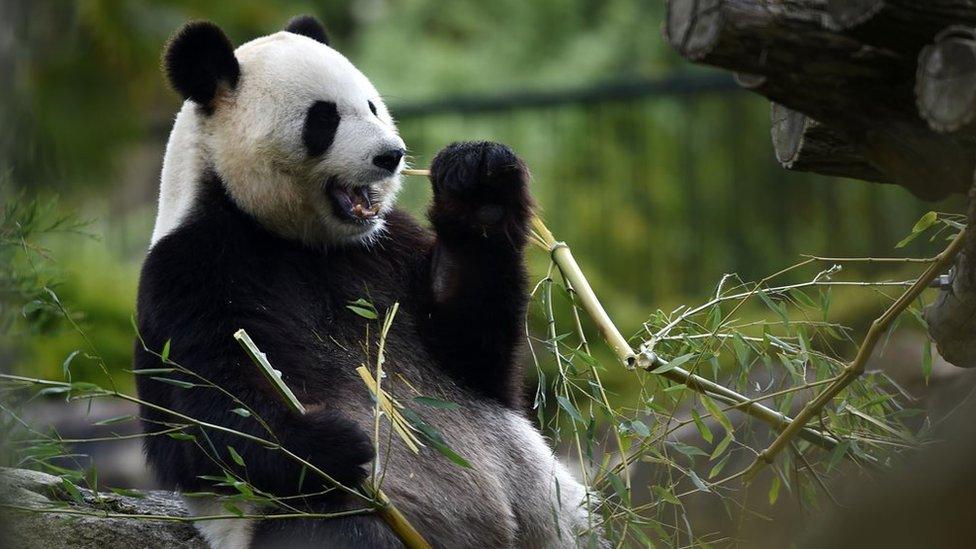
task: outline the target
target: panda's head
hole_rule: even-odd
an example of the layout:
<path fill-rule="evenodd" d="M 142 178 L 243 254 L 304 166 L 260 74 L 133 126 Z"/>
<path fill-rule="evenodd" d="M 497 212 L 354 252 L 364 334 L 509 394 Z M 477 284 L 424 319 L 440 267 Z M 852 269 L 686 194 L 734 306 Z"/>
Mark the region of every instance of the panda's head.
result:
<path fill-rule="evenodd" d="M 195 193 L 185 179 L 201 177 L 188 171 L 214 170 L 237 206 L 277 233 L 312 244 L 326 245 L 368 241 L 381 230 L 399 187 L 406 149 L 382 100 L 370 81 L 342 55 L 330 47 L 322 24 L 310 16 L 294 18 L 283 31 L 248 42 L 235 49 L 219 27 L 209 22 L 190 22 L 176 33 L 166 48 L 163 64 L 172 87 L 187 100 L 175 124 L 164 163 L 160 210 L 154 241 L 180 223 L 178 218 L 186 213 L 187 195 Z"/>

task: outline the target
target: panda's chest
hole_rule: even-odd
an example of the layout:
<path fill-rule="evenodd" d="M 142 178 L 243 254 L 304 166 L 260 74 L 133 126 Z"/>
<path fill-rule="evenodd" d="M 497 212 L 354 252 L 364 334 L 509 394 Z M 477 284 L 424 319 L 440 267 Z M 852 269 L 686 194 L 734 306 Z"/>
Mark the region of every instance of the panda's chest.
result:
<path fill-rule="evenodd" d="M 318 370 L 339 368 L 347 372 L 368 360 L 364 349 L 375 345 L 383 315 L 397 302 L 399 312 L 394 322 L 398 339 L 412 330 L 410 304 L 405 303 L 405 284 L 392 284 L 389 271 L 382 265 L 362 265 L 344 258 L 331 259 L 298 254 L 281 256 L 272 272 L 258 285 L 262 287 L 251 296 L 260 295 L 256 302 L 290 339 L 287 343 L 303 349 L 313 360 L 309 361 Z"/>

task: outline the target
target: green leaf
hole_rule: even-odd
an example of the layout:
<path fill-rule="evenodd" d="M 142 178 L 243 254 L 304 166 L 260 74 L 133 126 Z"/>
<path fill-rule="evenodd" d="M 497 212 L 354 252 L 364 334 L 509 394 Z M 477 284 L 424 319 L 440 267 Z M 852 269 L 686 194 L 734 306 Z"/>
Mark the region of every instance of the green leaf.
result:
<path fill-rule="evenodd" d="M 166 383 L 185 389 L 194 388 L 196 384 L 180 380 L 155 376 L 151 376 L 151 379 L 162 382 Z"/>
<path fill-rule="evenodd" d="M 920 218 L 913 227 L 912 230 L 913 233 L 921 232 L 927 229 L 936 223 L 938 217 L 937 212 L 933 211 L 929 211 Z"/>
<path fill-rule="evenodd" d="M 413 398 L 414 402 L 435 408 L 453 410 L 461 408 L 461 406 L 454 402 L 445 401 L 430 397 L 424 396 L 418 396 Z"/>
<path fill-rule="evenodd" d="M 705 484 L 695 471 L 689 469 L 689 476 L 692 482 L 696 487 L 702 491 L 707 492 L 711 492 L 710 488 Z"/>
<path fill-rule="evenodd" d="M 179 432 L 175 432 L 173 433 L 167 433 L 167 436 L 174 439 L 184 441 L 195 441 L 196 437 L 191 434 Z"/>
<path fill-rule="evenodd" d="M 652 489 L 659 499 L 666 502 L 676 505 L 680 505 L 680 500 L 674 495 L 672 491 L 667 489 L 662 486 L 657 485 L 653 485 Z"/>
<path fill-rule="evenodd" d="M 700 456 L 708 456 L 708 454 L 698 447 L 675 441 L 669 441 L 668 444 L 677 451 L 689 457 Z"/>
<path fill-rule="evenodd" d="M 307 474 L 307 467 L 303 462 L 300 472 L 298 482 L 298 489 L 301 493 Z"/>
<path fill-rule="evenodd" d="M 199 492 L 180 492 L 180 496 L 184 497 L 195 498 L 210 497 L 219 496 L 219 494 L 215 492 L 201 491 Z"/>
<path fill-rule="evenodd" d="M 715 466 L 713 466 L 709 472 L 708 478 L 711 479 L 716 477 L 722 471 L 729 460 L 731 454 L 724 456 Z"/>
<path fill-rule="evenodd" d="M 739 333 L 735 333 L 733 337 L 733 345 L 735 352 L 737 361 L 740 367 L 741 367 L 747 370 L 750 364 L 749 360 L 751 348 L 749 346 Z"/>
<path fill-rule="evenodd" d="M 707 425 L 702 419 L 700 415 L 696 410 L 692 409 L 692 417 L 695 424 L 700 434 L 705 441 L 705 442 L 710 443 L 713 441 L 713 434 Z"/>
<path fill-rule="evenodd" d="M 724 428 L 727 433 L 732 433 L 734 430 L 730 420 L 727 416 L 715 402 L 712 398 L 705 395 L 700 395 L 700 400 L 706 409 L 717 422 Z"/>
<path fill-rule="evenodd" d="M 650 437 L 651 433 L 648 427 L 645 423 L 640 420 L 635 419 L 630 422 L 630 428 L 639 436 L 645 438 Z"/>
<path fill-rule="evenodd" d="M 227 448 L 232 460 L 238 465 L 244 467 L 245 465 L 244 459 L 242 457 L 236 450 L 233 446 L 228 445 Z"/>
<path fill-rule="evenodd" d="M 769 491 L 768 496 L 769 503 L 771 506 L 775 504 L 778 498 L 779 492 L 780 492 L 781 482 L 779 475 L 774 475 Z"/>
<path fill-rule="evenodd" d="M 244 408 L 236 408 L 231 410 L 231 412 L 236 414 L 242 417 L 247 418 L 251 416 L 251 412 Z"/>
<path fill-rule="evenodd" d="M 436 450 L 451 461 L 457 465 L 466 468 L 471 468 L 471 464 L 464 458 L 458 454 L 448 445 L 442 442 L 431 441 L 431 443 Z"/>
<path fill-rule="evenodd" d="M 792 288 L 790 291 L 790 295 L 799 303 L 810 308 L 816 308 L 817 306 L 815 302 L 802 290 L 798 288 Z"/>
<path fill-rule="evenodd" d="M 581 423 L 585 423 L 582 416 L 573 404 L 567 397 L 560 395 L 556 397 L 560 406 L 575 420 Z"/>
<path fill-rule="evenodd" d="M 930 211 L 923 215 L 914 225 L 910 234 L 896 244 L 895 248 L 902 248 L 914 240 L 927 229 L 937 222 L 938 217 L 936 212 Z"/>
<path fill-rule="evenodd" d="M 350 302 L 347 306 L 348 309 L 360 316 L 367 319 L 374 320 L 378 318 L 377 311 L 372 303 L 364 299 L 361 298 L 353 302 Z"/>
<path fill-rule="evenodd" d="M 629 505 L 630 499 L 629 493 L 624 483 L 618 475 L 610 471 L 607 475 L 613 488 L 620 499 L 627 505 Z"/>
<path fill-rule="evenodd" d="M 37 392 L 37 395 L 40 396 L 56 394 L 61 394 L 66 393 L 71 391 L 71 386 L 55 386 L 44 388 Z"/>
<path fill-rule="evenodd" d="M 147 369 L 129 370 L 129 372 L 135 375 L 144 375 L 167 374 L 176 371 L 174 368 L 151 368 Z"/>
<path fill-rule="evenodd" d="M 122 416 L 112 417 L 94 423 L 94 425 L 100 426 L 107 425 L 129 421 L 135 419 L 135 417 L 131 415 L 124 415 Z"/>
<path fill-rule="evenodd" d="M 676 384 L 663 389 L 663 392 L 667 393 L 678 392 L 688 388 L 685 384 Z"/>
<path fill-rule="evenodd" d="M 922 364 L 922 370 L 925 383 L 928 385 L 932 370 L 932 350 L 931 341 L 927 336 L 923 345 Z"/>
<path fill-rule="evenodd" d="M 141 499 L 147 497 L 143 493 L 139 491 L 134 489 L 122 488 L 115 488 L 109 487 L 109 490 L 114 493 L 121 496 L 137 498 Z"/>
<path fill-rule="evenodd" d="M 706 328 L 709 332 L 713 332 L 717 331 L 721 324 L 722 316 L 721 308 L 718 304 L 712 308 Z"/>
<path fill-rule="evenodd" d="M 788 330 L 789 328 L 789 319 L 785 309 L 781 304 L 773 301 L 767 294 L 767 290 L 759 290 L 757 293 L 768 308 L 777 314 L 780 318 L 784 326 Z"/>
<path fill-rule="evenodd" d="M 695 356 L 693 352 L 674 358 L 667 363 L 652 370 L 651 373 L 660 374 L 674 369 L 679 367 Z"/>
<path fill-rule="evenodd" d="M 171 344 L 171 339 L 167 339 L 163 347 L 161 354 L 161 359 L 163 363 L 167 362 L 170 354 Z"/>
<path fill-rule="evenodd" d="M 237 516 L 243 516 L 244 512 L 234 504 L 230 502 L 225 502 L 223 505 L 224 509 Z"/>
<path fill-rule="evenodd" d="M 70 371 L 70 367 L 73 360 L 82 352 L 79 350 L 75 350 L 68 355 L 65 359 L 62 364 L 62 372 L 64 377 L 67 381 L 71 381 Z"/>
<path fill-rule="evenodd" d="M 249 498 L 254 497 L 254 493 L 252 489 L 246 482 L 240 481 L 235 481 L 232 485 L 238 492 L 244 496 Z"/>
<path fill-rule="evenodd" d="M 734 439 L 734 438 L 730 431 L 716 446 L 709 457 L 710 461 L 714 460 L 724 452 L 728 448 L 730 444 Z"/>
<path fill-rule="evenodd" d="M 76 485 L 66 478 L 61 477 L 63 487 L 74 501 L 79 504 L 84 504 L 84 499 L 79 489 Z"/>
<path fill-rule="evenodd" d="M 471 468 L 470 463 L 464 458 L 455 452 L 446 442 L 440 433 L 432 426 L 426 422 L 417 414 L 412 410 L 408 408 L 402 408 L 401 413 L 414 429 L 420 433 L 423 438 L 441 454 L 457 465 L 466 468 Z"/>

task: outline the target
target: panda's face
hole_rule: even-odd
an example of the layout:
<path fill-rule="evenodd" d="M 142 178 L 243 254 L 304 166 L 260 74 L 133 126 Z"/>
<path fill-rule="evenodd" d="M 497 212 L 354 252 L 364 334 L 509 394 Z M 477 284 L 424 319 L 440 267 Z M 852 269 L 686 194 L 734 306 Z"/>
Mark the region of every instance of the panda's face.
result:
<path fill-rule="evenodd" d="M 171 43 L 166 59 L 173 84 L 179 91 L 182 77 L 189 82 L 185 95 L 198 104 L 202 146 L 233 200 L 245 211 L 276 232 L 314 244 L 332 244 L 367 241 L 378 234 L 399 190 L 405 150 L 393 121 L 375 87 L 346 58 L 325 43 L 323 30 L 320 37 L 304 28 L 298 31 L 311 36 L 284 31 L 246 43 L 205 71 L 180 75 L 172 66 L 183 31 Z M 200 75 L 230 73 L 217 79 L 212 91 L 192 89 Z M 214 38 L 197 36 L 193 48 Z"/>

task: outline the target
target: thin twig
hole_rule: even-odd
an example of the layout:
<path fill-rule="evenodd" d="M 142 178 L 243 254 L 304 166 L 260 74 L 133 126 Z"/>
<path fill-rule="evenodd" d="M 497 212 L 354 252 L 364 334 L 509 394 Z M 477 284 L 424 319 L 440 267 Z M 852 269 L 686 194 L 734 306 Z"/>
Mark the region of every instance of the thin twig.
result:
<path fill-rule="evenodd" d="M 946 270 L 963 246 L 966 229 L 962 229 L 954 238 L 947 248 L 937 256 L 937 261 L 930 264 L 911 287 L 907 290 L 879 317 L 873 321 L 854 359 L 847 366 L 838 379 L 804 407 L 797 416 L 756 459 L 744 475 L 744 480 L 748 482 L 767 464 L 771 463 L 775 457 L 804 426 L 811 419 L 830 401 L 862 374 L 865 366 L 881 336 L 895 319 L 928 287 L 929 283 Z"/>

